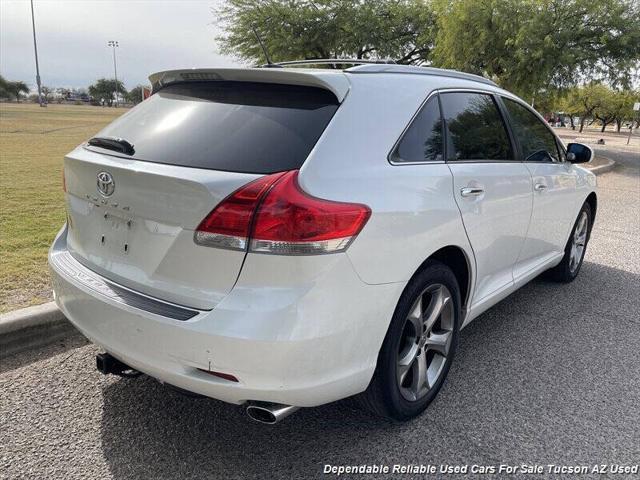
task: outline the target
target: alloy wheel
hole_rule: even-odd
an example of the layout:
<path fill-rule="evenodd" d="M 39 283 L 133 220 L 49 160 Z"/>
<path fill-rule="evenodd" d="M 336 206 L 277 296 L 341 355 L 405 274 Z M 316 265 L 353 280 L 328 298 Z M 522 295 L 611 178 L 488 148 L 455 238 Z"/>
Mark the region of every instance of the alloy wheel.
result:
<path fill-rule="evenodd" d="M 588 229 L 588 218 L 587 214 L 584 210 L 580 215 L 574 231 L 570 250 L 569 263 L 569 268 L 571 273 L 574 274 L 577 270 L 580 264 L 586 244 Z"/>
<path fill-rule="evenodd" d="M 441 376 L 448 358 L 453 336 L 454 320 L 454 308 L 452 295 L 448 288 L 441 284 L 433 284 L 426 288 L 415 300 L 406 319 L 400 341 L 397 358 L 397 382 L 401 394 L 407 401 L 415 401 L 423 398 L 436 383 Z"/>

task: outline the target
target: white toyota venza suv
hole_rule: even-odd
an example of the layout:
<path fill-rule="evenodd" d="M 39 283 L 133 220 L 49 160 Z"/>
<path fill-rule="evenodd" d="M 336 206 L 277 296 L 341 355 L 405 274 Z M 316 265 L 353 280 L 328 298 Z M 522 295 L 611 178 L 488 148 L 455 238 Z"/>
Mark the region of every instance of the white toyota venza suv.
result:
<path fill-rule="evenodd" d="M 153 95 L 64 157 L 67 221 L 50 250 L 55 300 L 68 319 L 105 353 L 96 357 L 100 371 L 128 376 L 141 372 L 180 389 L 248 407 L 251 418 L 272 424 L 301 407 L 311 407 L 355 395 L 372 412 L 400 421 L 422 413 L 438 392 L 452 364 L 461 327 L 544 271 L 558 281 L 571 282 L 579 272 L 597 210 L 595 175 L 576 165 L 591 160 L 592 150 L 581 144 L 564 145 L 539 115 L 520 99 L 484 78 L 452 71 L 387 64 L 361 64 L 344 70 L 296 67 L 166 71 L 152 75 Z"/>

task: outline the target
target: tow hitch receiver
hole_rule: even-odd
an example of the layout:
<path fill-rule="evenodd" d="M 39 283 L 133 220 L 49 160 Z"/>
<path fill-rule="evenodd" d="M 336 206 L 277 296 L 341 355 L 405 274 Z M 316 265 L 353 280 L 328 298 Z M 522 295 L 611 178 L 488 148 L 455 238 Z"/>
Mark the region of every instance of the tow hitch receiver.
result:
<path fill-rule="evenodd" d="M 98 371 L 105 375 L 112 374 L 124 377 L 136 377 L 142 373 L 131 368 L 108 353 L 96 354 L 96 366 Z"/>

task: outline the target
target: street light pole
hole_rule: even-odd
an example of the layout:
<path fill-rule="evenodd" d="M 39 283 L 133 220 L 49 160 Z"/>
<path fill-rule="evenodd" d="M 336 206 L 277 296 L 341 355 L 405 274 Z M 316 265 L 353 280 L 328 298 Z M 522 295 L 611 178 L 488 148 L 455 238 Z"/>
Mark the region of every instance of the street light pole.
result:
<path fill-rule="evenodd" d="M 38 97 L 40 106 L 43 107 L 42 95 L 41 90 L 41 81 L 39 72 L 39 68 L 38 57 L 36 36 L 35 23 L 34 13 L 33 0 L 30 1 L 31 9 L 32 25 L 35 57 L 36 71 L 36 79 L 38 90 Z"/>
<path fill-rule="evenodd" d="M 111 46 L 113 50 L 114 75 L 115 79 L 115 87 L 116 91 L 115 100 L 115 106 L 117 109 L 118 105 L 118 98 L 119 90 L 118 85 L 117 72 L 116 57 L 115 48 L 119 46 L 118 41 L 113 41 L 113 40 L 108 42 L 108 46 Z"/>

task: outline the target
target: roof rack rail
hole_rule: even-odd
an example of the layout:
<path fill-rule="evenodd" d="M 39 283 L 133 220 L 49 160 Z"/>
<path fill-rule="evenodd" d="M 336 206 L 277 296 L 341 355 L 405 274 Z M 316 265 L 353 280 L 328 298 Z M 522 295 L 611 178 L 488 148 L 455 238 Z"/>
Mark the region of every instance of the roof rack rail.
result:
<path fill-rule="evenodd" d="M 440 76 L 474 81 L 497 87 L 496 83 L 489 79 L 479 75 L 453 70 L 422 66 L 397 64 L 391 65 L 371 65 L 355 66 L 346 70 L 346 72 L 354 74 L 379 73 L 417 74 L 426 75 Z"/>
<path fill-rule="evenodd" d="M 346 58 L 331 58 L 327 59 L 313 59 L 289 61 L 258 65 L 254 68 L 282 68 L 286 66 L 307 65 L 353 65 L 344 71 L 351 73 L 385 73 L 418 74 L 425 75 L 440 76 L 474 81 L 497 87 L 499 86 L 493 81 L 482 76 L 454 70 L 414 65 L 398 64 L 392 60 L 373 60 Z"/>
<path fill-rule="evenodd" d="M 312 59 L 289 61 L 279 62 L 267 64 L 257 65 L 256 68 L 278 68 L 291 65 L 324 65 L 322 64 L 335 65 L 345 64 L 352 65 L 381 64 L 395 64 L 396 62 L 392 60 L 371 60 L 347 58 L 329 58 L 325 59 Z"/>

